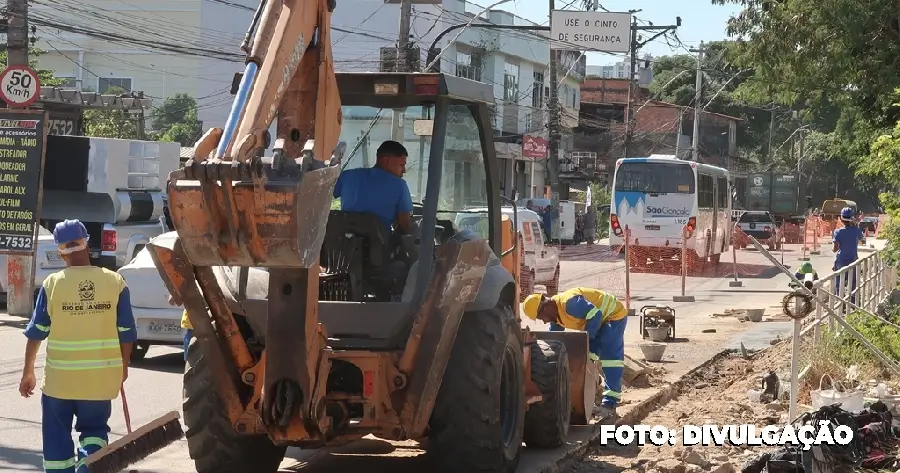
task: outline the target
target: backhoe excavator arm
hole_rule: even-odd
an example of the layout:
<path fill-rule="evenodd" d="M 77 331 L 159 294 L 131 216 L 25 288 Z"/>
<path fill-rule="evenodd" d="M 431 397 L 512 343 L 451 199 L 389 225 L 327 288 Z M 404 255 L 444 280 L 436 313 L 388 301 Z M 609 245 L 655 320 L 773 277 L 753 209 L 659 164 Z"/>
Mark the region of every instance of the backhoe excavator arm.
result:
<path fill-rule="evenodd" d="M 248 33 L 253 41 L 243 47 L 248 55 L 244 72 L 225 129 L 210 128 L 195 145 L 193 158 L 170 175 L 168 187 L 170 212 L 179 237 L 171 248 L 150 244 L 151 253 L 170 291 L 183 301 L 206 356 L 211 358 L 219 393 L 238 432 L 267 432 L 275 441 L 322 440 L 329 426 L 321 400 L 329 367 L 324 332 L 317 315 L 319 258 L 334 184 L 339 174 L 338 158 L 333 156 L 341 129 L 341 106 L 331 53 L 330 20 L 335 0 L 264 0 Z M 265 353 L 257 356 L 248 347 L 228 301 L 216 279 L 213 266 L 269 267 L 269 295 Z M 278 120 L 274 158 L 262 158 L 262 152 L 269 146 L 267 131 L 276 116 Z"/>

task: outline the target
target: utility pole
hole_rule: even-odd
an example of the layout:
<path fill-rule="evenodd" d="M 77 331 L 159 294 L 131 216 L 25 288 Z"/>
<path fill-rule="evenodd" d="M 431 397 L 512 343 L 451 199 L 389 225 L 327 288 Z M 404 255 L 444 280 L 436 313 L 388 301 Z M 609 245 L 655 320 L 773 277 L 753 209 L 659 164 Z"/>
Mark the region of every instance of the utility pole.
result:
<path fill-rule="evenodd" d="M 768 142 L 767 151 L 768 163 L 770 166 L 773 162 L 773 140 L 775 117 L 775 109 L 771 110 L 769 130 L 768 137 Z"/>
<path fill-rule="evenodd" d="M 680 139 L 683 123 L 683 116 L 684 110 L 679 107 L 679 112 L 677 122 L 677 128 L 675 148 L 675 155 L 676 159 L 680 159 L 679 155 L 680 151 Z"/>
<path fill-rule="evenodd" d="M 28 10 L 27 0 L 7 0 L 7 14 L 8 20 L 7 39 L 8 61 L 8 66 L 18 65 L 25 66 L 29 66 L 28 53 L 28 24 L 27 20 Z"/>
<path fill-rule="evenodd" d="M 697 58 L 694 107 L 694 118 L 692 144 L 692 160 L 699 163 L 699 150 L 700 128 L 702 89 L 702 78 L 703 74 L 702 67 L 702 61 L 705 50 L 703 41 L 698 49 L 690 49 L 690 52 L 695 52 L 698 54 Z"/>
<path fill-rule="evenodd" d="M 560 135 L 559 105 L 558 94 L 558 67 L 559 51 L 550 48 L 550 58 L 548 66 L 549 84 L 548 107 L 548 154 L 547 169 L 550 181 L 551 195 L 551 211 L 559 211 L 559 201 L 561 188 L 560 179 L 559 147 Z M 547 237 L 551 239 L 555 236 L 560 239 L 560 219 L 557 215 L 555 218 L 551 217 L 552 226 L 551 234 Z M 555 0 L 549 0 L 549 11 L 551 15 L 555 8 Z"/>
<path fill-rule="evenodd" d="M 409 50 L 410 45 L 409 41 L 411 29 L 411 9 L 412 5 L 411 0 L 401 0 L 401 10 L 399 28 L 398 48 L 397 55 L 397 72 L 410 72 L 410 66 L 408 62 Z"/>
<path fill-rule="evenodd" d="M 634 128 L 634 98 L 636 86 L 636 69 L 638 44 L 637 39 L 638 32 L 636 18 L 632 17 L 632 21 L 630 39 L 630 67 L 629 71 L 630 75 L 628 85 L 627 100 L 625 116 L 626 136 L 624 147 L 624 157 L 630 157 L 633 151 L 632 147 Z"/>
<path fill-rule="evenodd" d="M 625 112 L 625 129 L 624 157 L 630 157 L 635 152 L 632 148 L 635 122 L 634 98 L 637 93 L 637 83 L 639 75 L 637 73 L 637 54 L 638 50 L 648 43 L 672 30 L 681 26 L 681 18 L 676 16 L 676 25 L 656 26 L 638 26 L 635 18 L 632 19 L 631 33 L 630 62 L 631 76 L 628 85 L 628 97 Z M 639 31 L 659 31 L 654 35 L 645 41 L 640 41 L 638 34 Z M 635 13 L 639 10 L 631 10 L 630 13 Z"/>

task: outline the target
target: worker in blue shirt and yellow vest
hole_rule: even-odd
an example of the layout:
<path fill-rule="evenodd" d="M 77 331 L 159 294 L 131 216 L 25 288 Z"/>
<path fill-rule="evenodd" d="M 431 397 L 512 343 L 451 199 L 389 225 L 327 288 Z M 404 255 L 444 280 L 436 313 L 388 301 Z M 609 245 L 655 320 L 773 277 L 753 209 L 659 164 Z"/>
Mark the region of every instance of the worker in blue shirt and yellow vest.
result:
<path fill-rule="evenodd" d="M 571 289 L 551 297 L 541 294 L 532 294 L 525 299 L 523 309 L 526 316 L 533 320 L 539 320 L 550 324 L 550 330 L 561 331 L 566 328 L 588 332 L 590 358 L 600 364 L 603 373 L 604 385 L 601 404 L 595 407 L 595 415 L 602 419 L 615 417 L 615 409 L 621 397 L 621 388 L 624 365 L 624 336 L 628 312 L 625 306 L 613 295 L 601 290 L 581 287 Z"/>
<path fill-rule="evenodd" d="M 191 340 L 193 336 L 193 328 L 188 316 L 187 310 L 184 310 L 182 315 L 181 322 L 181 326 L 184 332 L 184 357 L 185 361 L 187 361 L 189 345 Z"/>
<path fill-rule="evenodd" d="M 84 225 L 78 220 L 66 220 L 55 225 L 53 236 L 67 268 L 47 277 L 39 291 L 32 318 L 24 331 L 27 338 L 24 369 L 19 387 L 20 394 L 27 398 L 32 396 L 36 387 L 35 360 L 42 341 L 47 339 L 47 346 L 41 397 L 44 471 L 50 473 L 72 473 L 85 471 L 83 459 L 107 445 L 112 400 L 116 398 L 128 373 L 128 363 L 137 337 L 128 288 L 123 278 L 115 272 L 91 265 L 88 250 L 88 234 Z M 80 433 L 77 453 L 72 439 L 73 426 Z"/>

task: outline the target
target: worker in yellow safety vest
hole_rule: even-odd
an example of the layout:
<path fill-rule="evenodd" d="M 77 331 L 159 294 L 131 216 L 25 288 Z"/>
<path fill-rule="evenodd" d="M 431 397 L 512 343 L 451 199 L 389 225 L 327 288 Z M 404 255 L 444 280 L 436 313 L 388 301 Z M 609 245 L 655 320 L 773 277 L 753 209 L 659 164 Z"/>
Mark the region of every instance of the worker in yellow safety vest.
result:
<path fill-rule="evenodd" d="M 45 472 L 72 473 L 85 471 L 84 458 L 107 445 L 112 401 L 117 397 L 128 374 L 128 366 L 133 345 L 137 338 L 129 291 L 123 278 L 115 272 L 91 265 L 88 249 L 89 236 L 84 225 L 78 220 L 66 220 L 55 225 L 53 236 L 66 268 L 47 277 L 40 288 L 32 317 L 25 330 L 27 340 L 24 369 L 19 387 L 20 394 L 27 398 L 32 396 L 36 387 L 35 360 L 42 341 L 47 339 L 47 346 L 41 397 L 42 415 L 43 467 Z M 77 452 L 72 439 L 73 420 L 80 437 Z"/>
<path fill-rule="evenodd" d="M 532 320 L 539 320 L 550 324 L 550 330 L 559 332 L 567 328 L 588 332 L 590 358 L 600 364 L 603 373 L 604 389 L 601 402 L 594 410 L 594 414 L 602 420 L 614 417 L 616 407 L 621 397 L 622 378 L 624 367 L 624 336 L 628 312 L 625 306 L 614 295 L 598 289 L 579 287 L 549 297 L 542 294 L 533 294 L 528 296 L 523 303 L 523 310 L 526 316 Z"/>
<path fill-rule="evenodd" d="M 184 310 L 182 315 L 181 322 L 181 326 L 184 332 L 184 358 L 186 362 L 188 357 L 188 352 L 190 341 L 193 335 L 193 328 L 188 316 L 187 310 Z"/>

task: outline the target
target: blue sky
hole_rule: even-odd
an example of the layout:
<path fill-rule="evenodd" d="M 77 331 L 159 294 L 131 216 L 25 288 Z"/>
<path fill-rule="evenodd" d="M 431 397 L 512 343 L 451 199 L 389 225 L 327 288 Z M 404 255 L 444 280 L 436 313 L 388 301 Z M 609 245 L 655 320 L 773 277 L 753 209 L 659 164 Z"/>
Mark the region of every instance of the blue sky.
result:
<path fill-rule="evenodd" d="M 635 15 L 641 20 L 651 22 L 655 25 L 666 25 L 675 24 L 677 15 L 682 17 L 682 25 L 677 31 L 677 35 L 687 47 L 696 47 L 701 42 L 726 39 L 725 29 L 728 18 L 740 11 L 740 7 L 736 5 L 719 6 L 711 4 L 710 0 L 601 0 L 600 4 L 610 11 L 617 12 L 625 12 L 632 9 L 643 9 Z M 548 19 L 549 2 L 541 0 L 515 0 L 515 3 L 507 3 L 496 7 L 538 23 L 545 23 Z M 688 53 L 684 49 L 678 46 L 676 42 L 671 41 L 675 49 L 669 46 L 664 39 L 659 39 L 643 47 L 638 53 L 648 53 L 656 56 Z M 598 53 L 587 53 L 587 64 L 611 64 L 621 60 L 622 55 L 609 55 Z M 568 4 L 570 0 L 555 0 L 557 9 Z M 477 3 L 487 5 L 495 2 L 486 0 L 476 0 Z M 581 4 L 580 0 L 574 5 Z"/>

